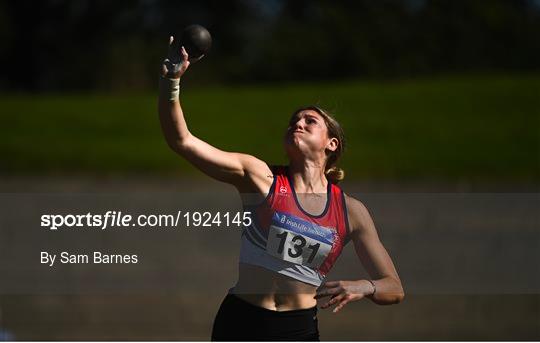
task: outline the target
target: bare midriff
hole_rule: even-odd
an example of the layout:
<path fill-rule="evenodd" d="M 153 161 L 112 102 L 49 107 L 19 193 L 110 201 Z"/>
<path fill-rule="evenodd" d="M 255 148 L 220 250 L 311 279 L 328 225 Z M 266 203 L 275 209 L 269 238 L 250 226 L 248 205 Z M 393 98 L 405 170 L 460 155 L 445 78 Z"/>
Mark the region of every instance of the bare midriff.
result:
<path fill-rule="evenodd" d="M 311 308 L 318 304 L 314 298 L 317 287 L 312 285 L 301 282 L 269 270 L 257 266 L 239 263 L 239 278 L 237 283 L 231 292 L 240 298 L 254 305 L 271 310 L 280 311 L 285 311 Z"/>

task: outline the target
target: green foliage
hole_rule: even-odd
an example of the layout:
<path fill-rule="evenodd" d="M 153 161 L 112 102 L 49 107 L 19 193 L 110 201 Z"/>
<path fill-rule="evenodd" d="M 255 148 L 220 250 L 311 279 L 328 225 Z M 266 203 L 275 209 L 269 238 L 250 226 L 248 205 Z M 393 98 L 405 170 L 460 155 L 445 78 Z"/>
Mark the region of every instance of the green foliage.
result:
<path fill-rule="evenodd" d="M 153 81 L 167 50 L 168 36 L 177 34 L 186 25 L 197 23 L 208 28 L 213 38 L 213 46 L 198 71 L 189 76 L 194 84 L 206 85 L 225 84 L 250 84 L 264 82 L 287 82 L 368 78 L 398 78 L 446 73 L 484 73 L 538 71 L 540 67 L 540 6 L 538 1 L 478 0 L 403 0 L 381 1 L 366 0 L 348 1 L 303 0 L 287 1 L 236 0 L 224 1 L 199 0 L 195 1 L 105 1 L 40 0 L 30 4 L 26 1 L 0 1 L 0 61 L 5 67 L 0 75 L 0 91 L 46 91 L 151 91 L 155 86 Z"/>
<path fill-rule="evenodd" d="M 290 114 L 299 106 L 315 103 L 333 111 L 346 130 L 348 147 L 341 164 L 351 178 L 395 179 L 414 178 L 469 180 L 473 179 L 539 181 L 540 142 L 539 138 L 540 76 L 508 76 L 444 77 L 434 79 L 408 80 L 389 82 L 361 82 L 287 85 L 232 88 L 191 89 L 187 82 L 183 85 L 181 99 L 190 129 L 197 136 L 222 149 L 253 154 L 273 164 L 287 163 L 281 141 Z M 133 95 L 5 95 L 0 97 L 1 129 L 0 153 L 3 157 L 0 169 L 3 173 L 16 172 L 42 173 L 47 172 L 165 172 L 198 173 L 169 149 L 162 138 L 157 113 L 157 93 Z"/>

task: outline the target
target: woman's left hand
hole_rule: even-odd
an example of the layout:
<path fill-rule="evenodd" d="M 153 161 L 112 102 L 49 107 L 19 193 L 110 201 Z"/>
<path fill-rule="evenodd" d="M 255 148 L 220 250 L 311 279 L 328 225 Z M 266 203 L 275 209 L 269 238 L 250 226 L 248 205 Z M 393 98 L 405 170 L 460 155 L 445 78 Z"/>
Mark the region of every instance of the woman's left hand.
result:
<path fill-rule="evenodd" d="M 372 295 L 374 290 L 371 283 L 366 280 L 359 280 L 355 281 L 329 281 L 320 286 L 314 299 L 320 299 L 326 297 L 330 297 L 330 300 L 325 303 L 321 306 L 321 309 L 325 309 L 333 305 L 336 305 L 332 312 L 335 313 L 341 310 L 348 302 L 360 300 L 368 295 Z"/>

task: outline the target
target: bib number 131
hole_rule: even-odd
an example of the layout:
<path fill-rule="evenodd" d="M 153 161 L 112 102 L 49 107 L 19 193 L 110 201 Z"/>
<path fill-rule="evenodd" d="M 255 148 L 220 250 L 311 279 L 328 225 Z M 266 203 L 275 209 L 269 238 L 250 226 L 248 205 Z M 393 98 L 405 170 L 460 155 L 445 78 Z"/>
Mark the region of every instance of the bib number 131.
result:
<path fill-rule="evenodd" d="M 307 236 L 302 235 L 298 233 L 289 231 L 277 226 L 271 226 L 268 238 L 267 249 L 268 253 L 283 260 L 312 267 L 316 267 L 320 266 L 329 253 L 331 249 L 330 245 Z"/>

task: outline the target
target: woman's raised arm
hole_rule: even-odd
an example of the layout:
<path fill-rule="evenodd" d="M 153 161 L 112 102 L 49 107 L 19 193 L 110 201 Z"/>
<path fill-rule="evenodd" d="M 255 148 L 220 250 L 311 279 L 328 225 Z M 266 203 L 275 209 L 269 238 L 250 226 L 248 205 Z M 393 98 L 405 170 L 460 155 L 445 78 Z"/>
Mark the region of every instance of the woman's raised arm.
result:
<path fill-rule="evenodd" d="M 222 151 L 191 134 L 188 128 L 181 106 L 179 98 L 179 88 L 180 78 L 188 68 L 190 64 L 186 50 L 182 47 L 179 53 L 172 51 L 173 36 L 169 39 L 169 53 L 162 66 L 160 85 L 158 110 L 161 125 L 166 141 L 170 148 L 206 174 L 215 179 L 232 184 L 245 191 L 267 191 L 272 180 L 269 176 L 273 175 L 267 164 L 253 156 L 246 154 Z"/>

